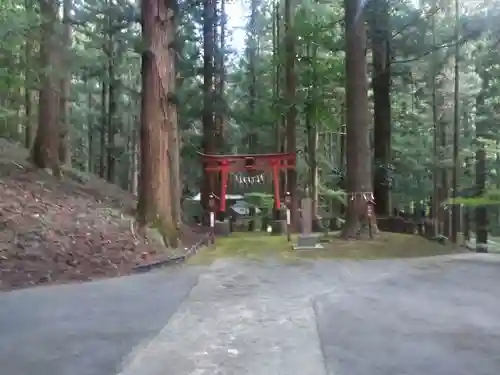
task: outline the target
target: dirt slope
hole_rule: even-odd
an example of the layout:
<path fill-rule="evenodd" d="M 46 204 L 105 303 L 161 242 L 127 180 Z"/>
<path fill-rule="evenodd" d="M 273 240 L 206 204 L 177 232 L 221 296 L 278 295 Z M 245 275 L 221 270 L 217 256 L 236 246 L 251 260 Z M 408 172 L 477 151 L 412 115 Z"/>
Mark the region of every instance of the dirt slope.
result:
<path fill-rule="evenodd" d="M 62 179 L 57 179 L 46 172 L 34 169 L 26 161 L 28 151 L 0 138 L 0 291 L 46 283 L 89 280 L 94 278 L 126 274 L 136 265 L 157 257 L 174 256 L 161 246 L 158 238 L 151 238 L 147 241 L 133 232 L 132 218 L 124 214 L 135 207 L 135 197 L 102 180 L 72 171 L 67 171 Z"/>

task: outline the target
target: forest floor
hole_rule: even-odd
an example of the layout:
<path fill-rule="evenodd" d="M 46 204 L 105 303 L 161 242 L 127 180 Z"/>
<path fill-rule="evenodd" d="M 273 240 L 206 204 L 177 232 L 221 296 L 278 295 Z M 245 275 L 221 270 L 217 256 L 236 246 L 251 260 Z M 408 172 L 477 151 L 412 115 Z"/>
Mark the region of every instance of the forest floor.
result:
<path fill-rule="evenodd" d="M 147 239 L 134 232 L 134 218 L 126 214 L 134 211 L 136 199 L 133 195 L 99 178 L 71 170 L 66 170 L 60 180 L 45 171 L 34 169 L 27 160 L 28 154 L 27 150 L 0 137 L 0 291 L 42 284 L 91 280 L 97 278 L 128 274 L 139 264 L 159 258 L 176 256 L 179 250 L 168 252 L 162 245 L 160 235 L 155 236 L 152 230 Z"/>

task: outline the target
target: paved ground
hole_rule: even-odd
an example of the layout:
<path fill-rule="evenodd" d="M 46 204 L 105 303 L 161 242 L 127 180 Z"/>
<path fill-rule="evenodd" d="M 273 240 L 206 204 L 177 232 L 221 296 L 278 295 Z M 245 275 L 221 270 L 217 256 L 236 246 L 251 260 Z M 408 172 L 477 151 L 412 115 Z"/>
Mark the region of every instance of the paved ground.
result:
<path fill-rule="evenodd" d="M 122 375 L 246 375 L 423 375 L 496 375 L 500 374 L 500 263 L 496 255 L 467 255 L 413 261 L 327 262 L 297 266 L 219 261 L 205 274 L 167 326 L 129 364 Z"/>
<path fill-rule="evenodd" d="M 492 263 L 469 261 L 456 261 L 431 266 L 418 273 L 403 275 L 376 283 L 360 289 L 349 296 L 339 299 L 326 296 L 316 301 L 322 343 L 330 374 L 369 375 L 406 374 L 411 375 L 431 374 L 440 375 L 500 375 L 500 291 L 497 286 L 500 281 L 500 262 Z"/>
<path fill-rule="evenodd" d="M 154 273 L 100 281 L 90 283 L 44 287 L 0 294 L 0 375 L 114 375 L 120 370 L 124 358 L 132 352 L 137 345 L 153 336 L 161 329 L 196 282 L 198 269 L 186 270 L 169 269 L 168 273 Z"/>
<path fill-rule="evenodd" d="M 327 261 L 290 265 L 222 260 L 216 262 L 199 277 L 199 281 L 172 316 L 176 306 L 194 283 L 199 270 L 187 268 L 176 271 L 177 275 L 167 276 L 164 270 L 154 274 L 83 285 L 36 289 L 0 295 L 0 355 L 1 373 L 12 375 L 117 375 L 190 375 L 423 375 L 499 375 L 500 368 L 500 255 L 467 254 L 406 261 L 337 262 Z M 140 348 L 132 350 L 141 341 Z"/>

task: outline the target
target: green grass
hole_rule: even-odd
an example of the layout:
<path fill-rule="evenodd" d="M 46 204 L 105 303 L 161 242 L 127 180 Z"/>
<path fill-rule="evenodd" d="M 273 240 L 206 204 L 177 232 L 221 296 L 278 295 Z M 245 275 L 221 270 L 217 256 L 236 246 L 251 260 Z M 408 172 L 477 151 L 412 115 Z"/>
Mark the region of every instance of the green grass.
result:
<path fill-rule="evenodd" d="M 287 242 L 286 236 L 274 236 L 264 233 L 233 233 L 230 237 L 217 238 L 215 245 L 204 249 L 190 259 L 189 264 L 209 264 L 219 258 L 241 258 L 259 261 L 267 259 L 277 259 L 284 262 L 298 262 L 302 260 L 313 259 L 373 259 L 421 257 L 456 253 L 464 251 L 459 248 L 448 245 L 442 245 L 415 235 L 387 233 L 381 233 L 372 240 L 345 241 L 339 238 L 338 234 L 332 234 L 327 237 L 328 243 L 323 243 L 324 249 L 296 251 L 291 247 L 297 236 L 292 236 L 292 242 Z"/>

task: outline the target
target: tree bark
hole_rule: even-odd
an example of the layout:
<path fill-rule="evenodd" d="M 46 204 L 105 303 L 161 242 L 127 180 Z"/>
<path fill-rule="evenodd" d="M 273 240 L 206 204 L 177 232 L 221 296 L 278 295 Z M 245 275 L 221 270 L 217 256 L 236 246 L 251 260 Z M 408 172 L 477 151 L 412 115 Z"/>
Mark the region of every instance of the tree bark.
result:
<path fill-rule="evenodd" d="M 273 77 L 273 101 L 275 109 L 274 108 L 275 134 L 275 152 L 281 152 L 281 135 L 283 131 L 280 120 L 281 116 L 281 111 L 279 110 L 280 102 L 280 68 L 279 57 L 280 47 L 279 49 L 280 39 L 279 27 L 280 25 L 279 5 L 277 1 L 273 6 L 272 23 L 272 44 L 274 72 Z"/>
<path fill-rule="evenodd" d="M 171 194 L 173 218 L 177 229 L 179 229 L 182 221 L 182 211 L 181 204 L 182 192 L 180 168 L 180 136 L 178 126 L 177 106 L 176 95 L 177 72 L 176 68 L 179 51 L 176 50 L 175 46 L 180 45 L 177 42 L 177 31 L 176 14 L 178 5 L 176 0 L 170 0 L 168 4 L 168 33 L 169 47 L 168 52 L 170 68 L 169 69 L 169 78 L 167 90 L 168 105 L 169 137 L 170 141 L 169 150 L 169 164 L 171 188 Z"/>
<path fill-rule="evenodd" d="M 460 44 L 456 43 L 455 48 L 454 77 L 454 121 L 453 144 L 453 158 L 452 181 L 452 197 L 456 199 L 458 191 L 459 157 L 460 115 L 459 67 Z M 451 237 L 451 243 L 458 243 L 458 234 L 460 223 L 460 206 L 453 203 L 452 210 Z M 459 1 L 455 0 L 455 40 L 459 41 Z"/>
<path fill-rule="evenodd" d="M 24 62 L 25 66 L 24 71 L 24 96 L 25 118 L 24 144 L 27 149 L 31 149 L 33 140 L 33 123 L 32 114 L 33 110 L 32 91 L 33 82 L 32 65 L 33 52 L 32 51 L 34 46 L 32 33 L 28 33 L 25 41 Z M 33 4 L 33 0 L 25 0 L 25 9 L 27 12 L 32 10 Z"/>
<path fill-rule="evenodd" d="M 61 94 L 59 99 L 60 113 L 59 147 L 58 152 L 60 163 L 67 166 L 71 166 L 69 114 L 70 107 L 69 103 L 71 87 L 71 60 L 70 56 L 71 50 L 71 23 L 70 16 L 72 5 L 72 0 L 63 0 L 63 29 L 62 40 L 63 50 L 61 67 L 64 71 L 64 76 L 60 82 L 60 90 Z"/>
<path fill-rule="evenodd" d="M 225 0 L 220 0 L 220 9 L 219 20 L 220 26 L 218 38 L 218 44 L 216 56 L 216 66 L 217 78 L 215 84 L 215 91 L 216 101 L 214 121 L 215 133 L 217 145 L 216 146 L 219 151 L 222 151 L 224 147 L 224 125 L 226 108 L 226 104 L 224 95 L 225 85 L 225 53 L 226 45 L 225 47 L 226 32 L 225 27 L 226 23 L 225 4 Z M 214 31 L 214 39 L 217 39 L 215 33 Z M 217 30 L 217 26 L 213 29 Z"/>
<path fill-rule="evenodd" d="M 316 69 L 317 45 L 310 42 L 307 45 L 307 56 L 311 62 L 309 69 L 311 70 L 311 81 L 308 89 L 307 96 L 305 119 L 308 140 L 307 144 L 308 164 L 310 172 L 309 175 L 309 184 L 313 206 L 312 208 L 313 228 L 317 227 L 316 219 L 318 214 L 318 186 L 319 178 L 317 158 L 318 138 L 317 125 L 317 109 L 318 103 L 317 86 L 319 82 Z"/>
<path fill-rule="evenodd" d="M 247 50 L 249 83 L 250 81 L 248 96 L 249 94 L 249 120 L 250 122 L 254 121 L 256 113 L 257 95 L 257 65 L 257 43 L 258 35 L 256 27 L 258 7 L 258 0 L 251 0 L 250 5 L 250 11 L 249 28 L 247 36 L 248 38 L 248 46 Z M 250 131 L 248 135 L 248 143 L 249 153 L 256 153 L 257 139 L 257 134 L 254 127 L 249 124 L 250 128 Z"/>
<path fill-rule="evenodd" d="M 203 78 L 203 116 L 202 120 L 203 124 L 203 145 L 202 143 L 203 152 L 207 154 L 212 154 L 216 152 L 213 101 L 214 97 L 213 92 L 214 68 L 214 35 L 215 7 L 215 0 L 204 0 L 203 5 L 203 45 L 204 55 Z M 215 190 L 215 180 L 212 175 L 204 170 L 201 193 L 201 204 L 204 210 L 208 209 L 208 197 L 212 192 L 218 194 Z"/>
<path fill-rule="evenodd" d="M 87 169 L 89 173 L 94 173 L 94 157 L 93 153 L 94 153 L 93 141 L 94 139 L 93 134 L 94 130 L 93 123 L 93 118 L 91 114 L 92 108 L 92 92 L 88 84 L 87 86 L 88 93 L 87 96 L 87 139 L 88 146 L 87 155 Z"/>
<path fill-rule="evenodd" d="M 107 85 L 105 79 L 103 79 L 100 84 L 101 84 L 101 113 L 100 136 L 100 144 L 99 167 L 99 176 L 104 179 L 106 176 L 106 148 L 107 112 L 106 100 L 107 96 Z"/>
<path fill-rule="evenodd" d="M 479 190 L 480 194 L 484 194 L 486 187 L 486 182 L 487 166 L 485 145 L 479 139 L 488 135 L 488 125 L 483 118 L 480 118 L 485 113 L 485 91 L 489 86 L 490 79 L 485 73 L 481 73 L 480 75 L 482 79 L 482 90 L 478 95 L 476 101 L 476 110 L 479 118 L 476 122 L 476 144 L 478 148 L 476 152 L 476 171 L 475 175 L 476 181 L 476 188 Z M 488 252 L 488 247 L 487 243 L 488 237 L 488 225 L 487 210 L 486 206 L 476 206 L 476 215 L 475 219 L 476 223 L 476 252 Z"/>
<path fill-rule="evenodd" d="M 443 202 L 448 199 L 449 187 L 449 176 L 447 166 L 443 166 L 441 169 L 440 178 L 440 195 L 439 202 Z M 448 153 L 448 143 L 447 124 L 441 118 L 438 122 L 440 130 L 440 144 L 442 152 L 443 159 L 447 159 Z M 440 222 L 442 223 L 442 229 L 441 233 L 446 237 L 449 237 L 450 231 L 450 212 L 444 206 L 440 206 L 440 209 L 439 209 L 441 216 Z"/>
<path fill-rule="evenodd" d="M 285 0 L 285 15 L 284 19 L 285 45 L 285 95 L 285 100 L 287 107 L 285 115 L 286 123 L 286 151 L 296 153 L 296 120 L 297 116 L 296 99 L 296 90 L 297 80 L 295 68 L 296 55 L 295 46 L 294 15 L 295 9 L 292 0 Z M 299 202 L 297 192 L 297 172 L 293 169 L 288 169 L 286 178 L 287 190 L 291 195 L 292 205 L 291 211 L 292 227 L 297 230 L 299 226 Z"/>
<path fill-rule="evenodd" d="M 48 169 L 49 167 L 54 175 L 60 175 L 60 167 L 58 155 L 59 139 L 58 95 L 57 94 L 59 87 L 58 81 L 55 75 L 56 68 L 58 64 L 57 47 L 57 36 L 56 27 L 58 20 L 57 14 L 58 10 L 58 3 L 54 0 L 39 0 L 40 8 L 42 36 L 40 46 L 40 60 L 41 66 L 40 79 L 41 89 L 40 87 L 38 106 L 38 125 L 34 142 L 31 154 L 31 158 L 36 167 Z"/>
<path fill-rule="evenodd" d="M 431 82 L 432 90 L 432 110 L 433 132 L 433 185 L 432 200 L 431 215 L 433 223 L 433 235 L 437 236 L 439 232 L 440 220 L 439 210 L 440 206 L 439 201 L 440 195 L 438 178 L 439 180 L 439 143 L 438 124 L 437 101 L 437 87 L 436 83 L 437 75 L 437 55 L 435 51 L 432 54 L 431 66 L 432 72 Z M 431 27 L 432 39 L 432 44 L 436 45 L 436 34 L 435 29 L 436 13 L 432 17 Z M 433 2 L 433 7 L 436 7 L 436 1 Z"/>
<path fill-rule="evenodd" d="M 342 232 L 343 238 L 351 238 L 357 235 L 360 224 L 360 218 L 367 208 L 367 198 L 366 193 L 370 194 L 372 190 L 371 157 L 369 138 L 368 105 L 365 49 L 366 45 L 366 38 L 364 22 L 359 1 L 355 0 L 345 0 L 345 27 L 346 49 L 346 157 L 347 166 L 346 171 L 346 181 L 348 197 L 347 201 L 346 222 Z"/>
<path fill-rule="evenodd" d="M 108 90 L 108 99 L 107 122 L 106 120 L 107 128 L 107 146 L 106 150 L 107 160 L 107 172 L 106 177 L 109 182 L 114 183 L 116 178 L 116 154 L 115 138 L 117 133 L 116 128 L 117 97 L 117 80 L 115 75 L 113 43 L 110 39 L 110 53 L 108 63 L 108 75 L 109 79 Z"/>
<path fill-rule="evenodd" d="M 372 47 L 372 64 L 373 62 L 372 84 L 374 103 L 374 154 L 375 164 L 374 183 L 375 211 L 378 216 L 390 216 L 390 196 L 389 173 L 391 161 L 391 100 L 390 96 L 391 86 L 391 72 L 390 68 L 391 58 L 390 46 L 391 32 L 389 21 L 389 7 L 388 0 L 375 0 L 372 4 L 372 13 L 370 19 Z"/>
<path fill-rule="evenodd" d="M 169 11 L 172 7 L 169 2 L 153 0 L 142 0 L 142 28 L 143 40 L 145 49 L 142 54 L 142 90 L 141 113 L 140 150 L 140 175 L 138 193 L 137 220 L 141 227 L 154 225 L 158 227 L 164 239 L 166 246 L 177 246 L 177 230 L 172 213 L 171 189 L 169 164 L 170 122 L 169 113 L 167 109 L 167 91 L 170 86 L 169 82 L 171 75 L 169 71 L 171 67 L 168 48 L 171 15 Z"/>

